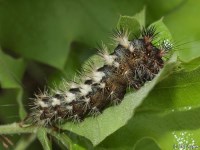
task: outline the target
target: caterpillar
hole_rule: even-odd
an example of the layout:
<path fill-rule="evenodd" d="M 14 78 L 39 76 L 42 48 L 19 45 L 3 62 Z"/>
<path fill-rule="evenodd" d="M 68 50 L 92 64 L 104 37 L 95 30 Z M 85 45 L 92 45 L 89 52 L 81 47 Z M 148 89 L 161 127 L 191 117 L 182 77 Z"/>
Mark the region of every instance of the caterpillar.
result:
<path fill-rule="evenodd" d="M 133 39 L 129 39 L 130 34 L 127 30 L 121 29 L 114 31 L 113 38 L 117 45 L 112 52 L 109 53 L 108 48 L 104 45 L 100 48 L 98 48 L 98 55 L 104 60 L 104 65 L 96 67 L 89 63 L 90 69 L 86 71 L 87 73 L 80 75 L 79 82 L 64 82 L 62 87 L 56 88 L 51 91 L 47 89 L 36 94 L 32 100 L 31 109 L 28 119 L 33 124 L 44 126 L 52 126 L 62 121 L 82 122 L 87 116 L 96 116 L 102 113 L 104 109 L 112 105 L 117 105 L 122 101 L 127 90 L 129 88 L 136 90 L 140 89 L 145 83 L 152 80 L 159 72 L 163 68 L 165 61 L 164 56 L 172 49 L 172 45 L 168 39 L 163 40 L 160 45 L 157 45 L 153 42 L 158 34 L 154 25 L 141 30 L 140 37 L 134 37 Z"/>

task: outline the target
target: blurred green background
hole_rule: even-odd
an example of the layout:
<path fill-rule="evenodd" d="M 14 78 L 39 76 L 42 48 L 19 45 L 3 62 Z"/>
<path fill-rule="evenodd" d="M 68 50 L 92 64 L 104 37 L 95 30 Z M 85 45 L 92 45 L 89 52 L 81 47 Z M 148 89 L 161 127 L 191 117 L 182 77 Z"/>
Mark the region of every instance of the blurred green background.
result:
<path fill-rule="evenodd" d="M 21 120 L 25 115 L 24 109 L 28 110 L 29 97 L 33 97 L 34 92 L 39 88 L 43 89 L 45 84 L 52 86 L 54 82 L 58 82 L 63 78 L 71 79 L 76 71 L 80 68 L 84 61 L 96 52 L 95 47 L 102 41 L 107 44 L 110 40 L 110 34 L 117 24 L 120 15 L 132 16 L 146 7 L 146 24 L 148 25 L 164 16 L 164 22 L 173 35 L 175 42 L 175 47 L 180 50 L 178 51 L 180 59 L 184 61 L 189 61 L 200 56 L 200 22 L 199 18 L 200 12 L 200 1 L 194 0 L 117 0 L 40 0 L 0 0 L 0 44 L 1 48 L 0 55 L 0 124 L 6 124 Z M 110 139 L 106 139 L 100 147 L 113 147 L 107 143 L 112 143 L 113 139 L 111 135 Z M 31 145 L 31 149 L 42 148 L 36 140 L 36 143 Z M 156 147 L 152 139 L 143 142 Z M 16 144 L 18 136 L 11 136 L 11 138 Z M 131 145 L 125 142 L 124 145 Z M 140 149 L 140 143 L 137 148 Z M 117 139 L 115 135 L 114 139 Z"/>

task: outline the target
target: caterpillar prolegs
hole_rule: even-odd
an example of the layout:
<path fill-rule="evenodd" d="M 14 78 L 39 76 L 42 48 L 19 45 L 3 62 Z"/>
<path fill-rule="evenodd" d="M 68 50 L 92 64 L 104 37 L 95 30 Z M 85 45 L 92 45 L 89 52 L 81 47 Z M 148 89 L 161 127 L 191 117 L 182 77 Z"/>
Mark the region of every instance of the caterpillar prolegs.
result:
<path fill-rule="evenodd" d="M 163 59 L 172 47 L 172 44 L 167 39 L 163 40 L 159 46 L 155 45 L 153 41 L 158 34 L 154 26 L 149 26 L 151 27 L 141 29 L 140 38 L 129 39 L 129 33 L 125 30 L 116 30 L 113 37 L 118 44 L 110 54 L 104 44 L 99 51 L 99 55 L 105 62 L 103 66 L 91 66 L 90 72 L 80 76 L 80 82 L 64 83 L 62 88 L 58 88 L 51 91 L 46 90 L 35 95 L 31 108 L 31 112 L 28 118 L 34 124 L 45 126 L 51 126 L 61 121 L 66 121 L 70 120 L 78 123 L 88 116 L 97 116 L 107 107 L 118 104 L 122 101 L 128 88 L 132 88 L 136 90 L 140 89 L 146 82 L 152 80 L 164 65 L 164 59 Z"/>

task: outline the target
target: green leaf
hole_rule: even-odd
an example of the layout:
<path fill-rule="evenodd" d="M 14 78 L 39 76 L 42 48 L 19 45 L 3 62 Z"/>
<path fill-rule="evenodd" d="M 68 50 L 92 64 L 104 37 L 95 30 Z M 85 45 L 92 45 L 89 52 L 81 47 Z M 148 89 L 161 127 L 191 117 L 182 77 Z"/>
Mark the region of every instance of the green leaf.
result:
<path fill-rule="evenodd" d="M 109 108 L 104 111 L 103 114 L 94 119 L 95 118 L 87 118 L 81 123 L 77 126 L 72 123 L 67 123 L 61 128 L 64 129 L 69 130 L 85 137 L 92 141 L 93 144 L 96 145 L 100 143 L 106 137 L 114 132 L 118 129 L 126 124 L 128 120 L 132 117 L 136 108 L 142 103 L 144 99 L 158 82 L 162 79 L 166 77 L 168 74 L 168 72 L 172 71 L 177 64 L 176 63 L 176 56 L 174 56 L 160 73 L 153 81 L 147 84 L 138 91 L 134 93 L 130 94 L 127 94 L 122 102 L 119 106 Z M 128 31 L 137 31 L 137 28 L 134 28 L 133 25 L 136 21 L 138 25 L 138 27 L 140 27 L 139 22 L 133 17 L 121 17 L 119 20 L 118 26 L 122 26 L 126 25 L 130 30 Z M 165 39 L 170 36 L 170 34 L 165 26 L 161 20 L 153 24 L 160 29 L 165 29 L 161 35 L 160 34 L 160 38 Z M 95 62 L 102 62 L 97 60 L 93 60 Z M 96 132 L 96 131 L 98 131 L 98 137 Z M 121 118 L 117 120 L 116 119 L 116 118 Z M 93 57 L 93 59 L 97 58 Z M 112 123 L 115 122 L 114 124 Z"/>
<path fill-rule="evenodd" d="M 129 31 L 130 33 L 129 38 L 132 39 L 136 36 L 138 36 L 140 32 L 141 29 L 143 29 L 141 28 L 145 26 L 145 9 L 142 10 L 142 11 L 135 15 L 131 17 L 129 16 L 120 16 L 117 26 L 118 29 L 122 29 L 126 31 Z"/>
<path fill-rule="evenodd" d="M 160 111 L 166 111 L 185 110 L 200 107 L 199 96 L 200 98 L 199 88 L 200 90 L 200 80 L 199 78 L 200 70 L 199 68 L 191 71 L 188 71 L 188 66 L 189 66 L 193 67 L 192 63 L 197 62 L 195 61 L 200 59 L 196 59 L 192 61 L 191 62 L 191 66 L 189 61 L 187 64 L 185 62 L 183 66 L 187 66 L 187 70 L 183 69 L 178 72 L 173 73 L 173 74 L 164 80 L 155 87 L 155 88 L 146 99 L 143 106 L 139 108 L 139 111 L 147 110 Z"/>
<path fill-rule="evenodd" d="M 187 71 L 191 71 L 197 69 L 200 65 L 199 61 L 200 63 L 200 57 L 198 57 L 188 62 L 182 62 L 181 64 L 181 68 L 185 69 Z"/>
<path fill-rule="evenodd" d="M 161 149 L 157 144 L 154 139 L 153 139 L 149 137 L 145 137 L 143 138 L 136 143 L 134 147 L 134 150 L 161 150 Z"/>
<path fill-rule="evenodd" d="M 153 42 L 159 44 L 164 40 L 167 40 L 172 41 L 172 36 L 169 30 L 165 24 L 163 22 L 163 18 L 161 18 L 161 19 L 151 24 L 150 26 L 154 26 L 156 29 L 156 33 L 158 33 L 158 34 Z"/>
<path fill-rule="evenodd" d="M 31 2 L 23 0 L 17 2 L 14 0 L 9 0 L 7 1 L 2 1 L 0 8 L 0 27 L 1 25 L 0 35 L 1 45 L 6 49 L 8 49 L 26 58 L 42 62 L 57 68 L 63 70 L 67 59 L 70 58 L 69 53 L 71 49 L 71 44 L 74 42 L 79 42 L 88 45 L 87 47 L 95 47 L 96 42 L 107 39 L 107 36 L 111 29 L 115 27 L 119 14 L 123 14 L 132 15 L 143 7 L 144 2 L 139 3 L 134 1 L 127 2 L 125 1 L 117 1 L 113 0 L 109 1 L 105 0 L 101 1 L 77 1 L 79 0 L 71 1 L 58 1 L 50 0 L 48 2 L 36 0 Z M 125 9 L 130 8 L 132 9 Z"/>
<path fill-rule="evenodd" d="M 123 15 L 130 15 L 130 16 L 140 9 L 144 4 L 147 5 L 147 10 L 148 20 L 156 20 L 166 14 L 165 21 L 170 28 L 176 40 L 175 42 L 185 39 L 187 43 L 192 41 L 193 42 L 185 45 L 175 44 L 175 47 L 181 51 L 179 51 L 181 60 L 187 61 L 199 56 L 199 33 L 199 22 L 195 15 L 199 13 L 199 2 L 180 0 L 167 0 L 144 1 L 139 0 L 133 1 L 117 1 L 113 0 L 109 1 L 105 0 L 99 1 L 68 1 L 64 2 L 50 0 L 48 3 L 37 0 L 30 2 L 23 0 L 18 1 L 10 0 L 5 1 L 1 1 L 0 12 L 0 40 L 4 50 L 14 52 L 18 55 L 50 65 L 63 70 L 63 69 L 66 64 L 66 76 L 73 76 L 72 72 L 81 64 L 76 62 L 82 60 L 82 56 L 86 53 L 84 51 L 89 47 L 94 47 L 95 43 L 101 40 L 105 41 L 107 34 L 115 25 L 119 14 Z M 7 91 L 1 95 L 1 102 L 3 101 L 8 103 L 8 100 L 15 100 L 18 94 L 18 102 L 22 105 L 20 98 L 23 93 L 19 90 L 19 94 L 15 91 L 9 92 Z M 0 79 L 4 86 L 13 88 L 19 86 L 12 78 L 10 81 L 10 72 L 8 75 Z M 166 144 L 166 140 L 170 142 L 173 137 L 171 132 L 167 133 L 163 136 L 163 130 L 160 130 L 156 139 L 161 142 Z M 74 41 L 77 43 L 82 43 L 86 46 L 82 54 L 70 47 Z M 192 71 L 197 69 L 199 65 L 197 59 L 193 64 L 185 63 L 182 67 L 187 69 L 187 71 Z M 158 122 L 153 122 L 159 124 L 155 127 L 151 122 L 156 118 L 150 117 L 149 122 L 141 122 L 141 125 L 148 123 L 154 128 L 161 126 L 167 126 L 167 120 L 162 124 Z M 187 110 L 183 109 L 189 102 L 188 100 L 183 106 L 179 100 L 175 108 L 179 111 L 179 105 L 181 108 L 181 113 Z M 182 90 L 183 96 L 185 96 L 185 93 L 189 93 L 185 99 L 190 97 L 190 92 L 198 98 L 198 94 L 189 90 L 186 92 Z M 199 119 L 194 114 L 199 112 L 198 111 L 191 113 L 186 117 L 189 121 L 194 116 L 198 121 Z M 76 52 L 78 56 L 72 56 L 69 51 L 74 51 L 74 55 Z M 166 145 L 164 149 L 172 149 L 171 145 Z M 194 130 L 195 137 L 199 134 L 199 130 Z M 158 118 L 158 120 L 167 115 L 165 114 L 161 114 Z M 3 116 L 10 114 L 4 111 L 3 111 L 1 106 Z M 163 96 L 157 96 L 161 99 L 168 101 Z M 173 121 L 175 122 L 181 116 L 176 116 Z M 181 86 L 192 87 L 192 85 L 186 84 Z M 192 74 L 188 74 L 192 78 L 197 78 Z M 133 135 L 138 136 L 139 132 L 134 132 Z M 112 141 L 107 141 L 113 145 L 117 145 Z M 155 91 L 154 99 L 159 93 Z M 182 78 L 186 72 L 182 72 L 181 76 Z M 164 109 L 170 109 L 168 104 Z M 118 136 L 123 138 L 123 132 Z M 20 111 L 21 115 L 20 116 L 24 115 L 23 111 Z M 192 105 L 198 104 L 196 100 Z M 191 127 L 195 124 L 193 119 Z M 154 102 L 159 105 L 159 100 Z M 174 133 L 178 134 L 182 132 L 177 131 Z M 11 71 L 15 69 L 15 67 L 11 67 Z M 188 115 L 188 111 L 182 115 Z M 80 60 L 73 59 L 80 57 Z M 126 140 L 131 140 L 131 138 L 126 138 Z M 143 21 L 137 21 L 141 24 Z M 119 140 L 117 144 L 122 143 Z M 170 73 L 174 73 L 172 69 Z M 177 95 L 181 95 L 179 91 Z M 177 96 L 173 92 L 173 96 Z M 171 118 L 176 114 L 172 114 Z M 193 82 L 195 79 L 189 81 Z M 86 56 L 88 57 L 92 52 L 91 53 Z M 129 131 L 125 131 L 130 134 Z M 81 46 L 79 49 L 82 50 Z M 8 67 L 3 67 L 7 69 Z M 197 86 L 195 82 L 195 87 Z M 137 121 L 135 122 L 137 126 Z M 26 129 L 21 130 L 26 131 Z"/>
<path fill-rule="evenodd" d="M 200 81 L 199 79 L 200 67 L 192 71 L 180 70 L 173 73 L 156 85 L 155 87 L 146 98 L 140 107 L 136 110 L 136 114 L 129 122 L 129 123 L 120 129 L 112 135 L 104 140 L 99 146 L 116 148 L 114 147 L 123 147 L 127 145 L 133 146 L 142 138 L 146 137 L 150 137 L 156 141 L 162 149 L 173 149 L 174 144 L 181 144 L 181 140 L 185 145 L 188 140 L 188 144 L 192 144 L 193 139 L 195 141 L 194 145 L 197 145 L 200 140 L 198 135 L 200 134 L 199 128 L 200 120 L 199 121 L 200 113 L 200 103 L 199 99 Z M 132 140 L 122 141 L 121 139 L 130 139 Z M 195 61 L 191 61 L 192 65 Z M 187 67 L 190 63 L 189 61 Z M 108 141 L 112 141 L 111 143 Z"/>
<path fill-rule="evenodd" d="M 69 137 L 64 133 L 51 133 L 51 135 L 53 135 L 58 141 L 58 143 L 62 144 L 65 148 L 69 149 L 73 149 L 73 143 Z"/>
<path fill-rule="evenodd" d="M 145 5 L 147 8 L 147 21 L 149 22 L 153 22 L 159 19 L 164 16 L 164 17 L 173 14 L 180 8 L 184 5 L 186 1 L 184 0 L 167 0 L 169 1 L 163 0 L 155 0 L 151 1 L 145 1 Z M 158 6 L 159 4 L 159 8 Z"/>
<path fill-rule="evenodd" d="M 24 136 L 20 138 L 20 139 L 16 144 L 14 150 L 26 150 L 29 145 L 36 139 L 36 135 L 34 134 L 28 136 L 26 135 Z"/>
<path fill-rule="evenodd" d="M 14 59 L 10 57 L 10 56 L 3 53 L 1 49 L 0 52 L 0 79 L 1 87 L 4 88 L 21 88 L 21 80 L 26 66 L 24 61 L 22 60 L 24 59 Z"/>
<path fill-rule="evenodd" d="M 9 99 L 6 99 L 6 95 L 3 99 L 3 97 L 1 97 L 2 99 L 1 104 L 4 105 L 14 105 L 15 103 L 14 99 L 15 101 L 16 99 L 19 106 L 19 113 L 20 119 L 22 119 L 26 116 L 26 112 L 24 108 L 24 106 L 22 102 L 23 96 L 23 92 L 21 80 L 23 76 L 26 66 L 26 65 L 23 59 L 15 59 L 3 53 L 1 49 L 0 52 L 0 82 L 1 88 L 6 89 L 13 89 L 16 91 L 15 95 L 13 95 L 10 92 Z M 5 115 L 6 111 L 9 111 L 8 114 L 15 110 L 16 109 L 6 109 L 8 110 L 3 109 Z M 12 99 L 11 96 L 13 96 Z"/>
<path fill-rule="evenodd" d="M 146 25 L 145 21 L 146 23 L 146 7 L 144 7 L 140 12 L 134 15 L 134 18 L 139 22 L 140 26 L 141 30 L 143 26 L 144 28 Z M 133 30 L 133 29 L 132 28 L 132 30 Z"/>
<path fill-rule="evenodd" d="M 200 35 L 200 29 L 199 31 L 200 21 L 195 17 L 193 17 L 200 13 L 199 12 L 200 1 L 196 2 L 197 1 L 188 0 L 184 0 L 186 1 L 183 1 L 179 8 L 176 9 L 169 14 L 165 17 L 164 21 L 170 30 L 173 35 L 174 39 L 176 39 L 175 44 L 174 44 L 179 54 L 180 59 L 187 62 L 195 58 L 200 56 L 200 50 L 199 52 L 200 46 L 200 41 L 199 43 Z"/>
<path fill-rule="evenodd" d="M 127 123 L 127 122 L 133 115 L 135 110 L 142 102 L 156 84 L 156 83 L 160 81 L 160 79 L 166 76 L 168 72 L 176 66 L 176 60 L 175 58 L 166 64 L 166 65 L 164 69 L 160 72 L 154 80 L 149 83 L 148 83 L 138 91 L 134 93 L 126 95 L 124 99 L 120 105 L 115 107 L 111 107 L 105 110 L 102 115 L 101 115 L 96 118 L 86 118 L 83 122 L 78 125 L 74 125 L 74 124 L 69 122 L 62 126 L 62 129 L 66 129 L 83 136 L 91 140 L 94 145 L 96 145 L 99 143 L 106 137 Z M 117 120 L 115 119 L 118 118 Z"/>
<path fill-rule="evenodd" d="M 39 129 L 37 133 L 37 137 L 42 145 L 43 149 L 46 150 L 52 150 L 52 144 L 48 138 L 47 133 L 44 129 Z"/>

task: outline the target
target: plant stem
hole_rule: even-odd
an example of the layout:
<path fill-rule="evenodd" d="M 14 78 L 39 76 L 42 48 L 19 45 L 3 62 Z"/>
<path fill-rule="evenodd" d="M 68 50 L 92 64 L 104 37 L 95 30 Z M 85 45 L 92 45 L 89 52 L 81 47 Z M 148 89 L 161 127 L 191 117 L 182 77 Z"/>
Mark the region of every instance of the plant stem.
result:
<path fill-rule="evenodd" d="M 60 133 L 55 131 L 51 128 L 47 128 L 35 126 L 28 125 L 25 127 L 20 126 L 20 124 L 18 123 L 11 123 L 13 124 L 1 125 L 0 128 L 0 135 L 5 134 L 28 134 L 32 133 L 36 135 L 36 134 L 42 130 L 47 133 L 50 134 L 56 138 L 63 143 L 65 147 L 71 147 L 71 144 L 72 142 L 68 136 L 64 134 L 60 134 Z"/>
<path fill-rule="evenodd" d="M 19 123 L 11 123 L 13 124 L 1 125 L 0 128 L 0 134 L 13 134 L 28 133 L 37 133 L 38 127 L 31 126 L 25 127 L 21 127 Z"/>

